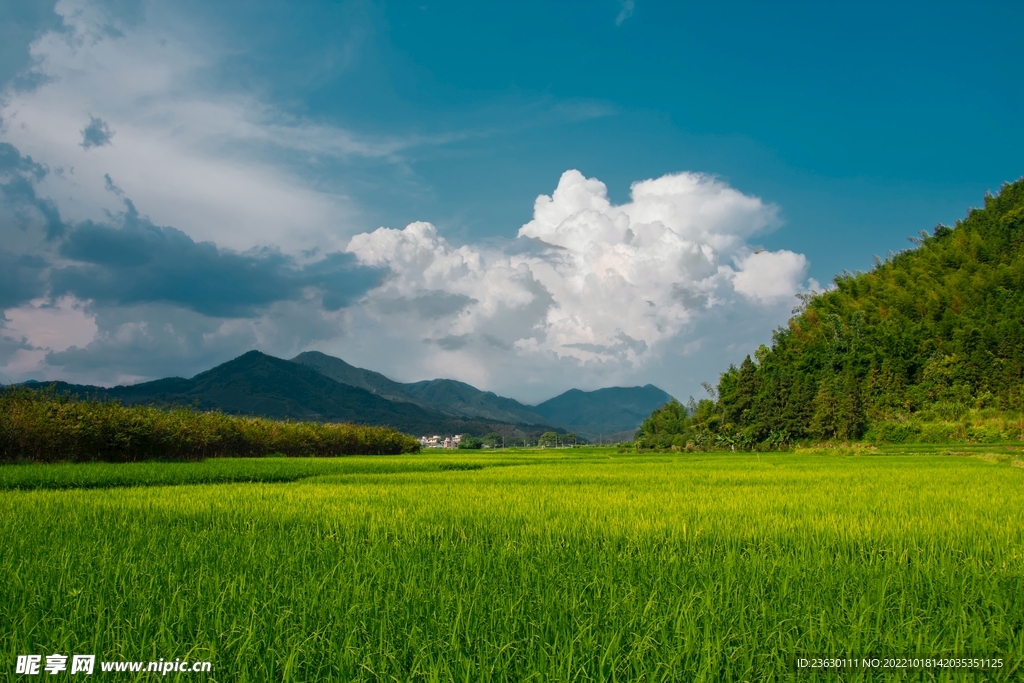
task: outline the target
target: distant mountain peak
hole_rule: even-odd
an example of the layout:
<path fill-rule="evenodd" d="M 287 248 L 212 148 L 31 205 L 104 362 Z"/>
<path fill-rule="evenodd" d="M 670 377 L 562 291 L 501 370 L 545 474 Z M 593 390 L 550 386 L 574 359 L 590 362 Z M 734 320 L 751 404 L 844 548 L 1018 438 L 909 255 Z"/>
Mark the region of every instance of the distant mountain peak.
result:
<path fill-rule="evenodd" d="M 535 411 L 548 419 L 553 423 L 591 439 L 605 435 L 626 433 L 637 429 L 646 417 L 671 399 L 670 394 L 651 384 L 642 386 L 626 387 L 610 387 L 589 391 L 571 389 L 534 407 Z"/>

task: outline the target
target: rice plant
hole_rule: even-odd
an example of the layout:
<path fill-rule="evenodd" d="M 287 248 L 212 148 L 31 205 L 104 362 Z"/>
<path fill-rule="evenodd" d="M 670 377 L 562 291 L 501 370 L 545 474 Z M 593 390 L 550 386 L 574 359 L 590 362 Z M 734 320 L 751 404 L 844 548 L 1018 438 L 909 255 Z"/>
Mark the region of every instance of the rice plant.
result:
<path fill-rule="evenodd" d="M 22 484 L 0 492 L 0 647 L 9 673 L 19 653 L 87 652 L 112 661 L 183 657 L 213 661 L 212 673 L 188 675 L 196 681 L 564 681 L 1021 680 L 1024 633 L 1024 470 L 1003 461 L 941 454 L 620 454 L 609 448 L 534 453 L 431 453 L 385 458 L 224 460 L 218 465 L 250 474 L 244 483 L 186 483 L 205 462 L 62 466 L 45 487 L 30 487 L 32 464 L 5 476 Z M 1003 668 L 975 672 L 930 670 L 891 675 L 863 672 L 815 677 L 794 671 L 796 657 L 812 656 L 983 656 L 1003 658 Z M 61 480 L 73 483 L 76 467 L 107 467 L 108 487 L 56 489 Z M 171 487 L 174 472 L 158 482 L 160 468 L 177 469 L 182 484 Z"/>
<path fill-rule="evenodd" d="M 248 457 L 274 454 L 303 456 L 314 455 L 393 454 L 415 452 L 420 448 L 415 439 L 388 428 L 346 424 L 297 423 L 227 415 L 217 412 L 201 412 L 188 408 L 127 407 L 115 402 L 76 400 L 45 390 L 33 390 L 21 387 L 0 388 L 0 462 L 21 461 L 49 462 L 72 461 L 101 461 L 124 462 L 158 459 L 196 460 L 212 457 L 235 456 Z"/>

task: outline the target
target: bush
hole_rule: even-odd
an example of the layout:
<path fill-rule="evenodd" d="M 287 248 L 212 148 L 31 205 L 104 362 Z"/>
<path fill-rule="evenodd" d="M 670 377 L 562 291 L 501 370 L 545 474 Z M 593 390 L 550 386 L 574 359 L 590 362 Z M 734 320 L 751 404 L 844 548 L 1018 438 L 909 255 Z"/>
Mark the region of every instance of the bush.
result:
<path fill-rule="evenodd" d="M 954 441 L 963 441 L 964 439 L 959 425 L 955 423 L 941 422 L 927 423 L 921 426 L 920 431 L 919 441 L 923 443 L 938 444 L 948 443 Z"/>
<path fill-rule="evenodd" d="M 895 444 L 910 443 L 916 441 L 921 431 L 919 426 L 910 422 L 879 422 L 872 425 L 864 436 L 864 440 L 870 443 L 888 443 Z"/>
<path fill-rule="evenodd" d="M 300 423 L 282 422 L 259 418 L 229 416 L 218 412 L 201 412 L 188 408 L 166 410 L 149 407 L 126 407 L 117 402 L 71 399 L 49 390 L 35 390 L 22 387 L 0 388 L 0 462 L 28 460 L 43 462 L 95 460 L 121 462 L 158 459 L 197 460 L 213 457 L 256 457 L 274 454 L 293 456 L 383 455 L 416 452 L 420 447 L 415 439 L 389 428 L 342 424 Z"/>

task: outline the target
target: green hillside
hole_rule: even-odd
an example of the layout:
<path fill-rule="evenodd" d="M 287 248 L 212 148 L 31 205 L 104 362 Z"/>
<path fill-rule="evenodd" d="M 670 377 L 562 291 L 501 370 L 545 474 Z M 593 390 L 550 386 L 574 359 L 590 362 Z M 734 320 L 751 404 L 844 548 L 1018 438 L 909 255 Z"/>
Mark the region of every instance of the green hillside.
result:
<path fill-rule="evenodd" d="M 337 382 L 347 385 L 360 388 L 392 401 L 410 402 L 402 384 L 393 381 L 380 373 L 353 366 L 339 358 L 315 351 L 307 351 L 300 354 L 289 361 L 312 369 L 321 374 Z"/>
<path fill-rule="evenodd" d="M 306 366 L 253 351 L 190 378 L 169 378 L 127 386 L 107 388 L 58 382 L 50 384 L 58 393 L 104 400 L 116 400 L 130 406 L 189 406 L 203 411 L 216 410 L 229 414 L 265 417 L 278 420 L 294 420 L 318 422 L 347 422 L 359 424 L 389 426 L 409 434 L 455 434 L 468 433 L 480 436 L 492 432 L 521 437 L 525 433 L 519 426 L 494 421 L 449 415 L 408 402 L 389 400 L 362 388 L 340 383 Z"/>
<path fill-rule="evenodd" d="M 775 331 L 771 347 L 764 346 L 722 374 L 711 398 L 685 407 L 673 403 L 651 415 L 638 433 L 640 445 L 738 446 L 780 445 L 801 440 L 942 441 L 946 440 L 995 441 L 1024 439 L 1021 411 L 1024 406 L 1024 183 L 1023 179 L 1005 186 L 952 228 L 941 225 L 913 240 L 917 247 L 878 260 L 868 273 L 842 273 L 829 291 L 804 297 L 787 326 Z"/>

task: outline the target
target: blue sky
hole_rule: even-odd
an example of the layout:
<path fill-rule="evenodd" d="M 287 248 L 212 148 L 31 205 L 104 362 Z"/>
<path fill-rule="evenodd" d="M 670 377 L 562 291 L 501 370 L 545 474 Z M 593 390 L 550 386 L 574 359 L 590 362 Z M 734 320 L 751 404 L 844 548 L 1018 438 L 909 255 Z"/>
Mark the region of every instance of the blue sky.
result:
<path fill-rule="evenodd" d="M 569 388 L 652 382 L 683 397 L 757 346 L 787 317 L 796 293 L 825 286 L 838 271 L 869 268 L 874 254 L 907 248 L 906 236 L 958 219 L 987 192 L 1024 174 L 1019 30 L 1024 9 L 1014 3 L 785 3 L 568 2 L 560 3 L 276 3 L 23 2 L 0 7 L 0 143 L 8 145 L 0 216 L 6 276 L 0 277 L 0 373 L 5 381 L 46 377 L 107 383 L 192 374 L 254 347 L 285 357 L 313 347 L 406 381 L 445 375 L 532 402 Z M 644 197 L 631 199 L 631 184 L 655 178 Z M 543 217 L 537 197 L 555 196 Z"/>

